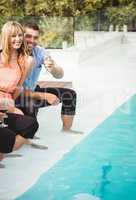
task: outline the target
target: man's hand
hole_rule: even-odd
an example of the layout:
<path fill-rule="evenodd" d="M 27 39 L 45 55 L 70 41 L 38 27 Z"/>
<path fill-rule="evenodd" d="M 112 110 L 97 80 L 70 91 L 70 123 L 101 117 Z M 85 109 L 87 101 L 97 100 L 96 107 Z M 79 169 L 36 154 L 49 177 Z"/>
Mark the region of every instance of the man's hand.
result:
<path fill-rule="evenodd" d="M 52 60 L 50 56 L 48 57 L 44 60 L 44 65 L 45 65 L 47 70 L 51 73 L 55 65 L 55 63 L 53 59 Z"/>
<path fill-rule="evenodd" d="M 52 74 L 54 78 L 62 78 L 64 74 L 63 69 L 60 67 L 58 67 L 54 60 L 49 56 L 50 57 L 48 57 L 44 60 L 44 64 L 47 70 L 48 71 Z"/>
<path fill-rule="evenodd" d="M 58 105 L 60 102 L 59 98 L 55 95 L 50 93 L 40 93 L 41 100 L 46 100 L 49 104 L 54 105 Z"/>

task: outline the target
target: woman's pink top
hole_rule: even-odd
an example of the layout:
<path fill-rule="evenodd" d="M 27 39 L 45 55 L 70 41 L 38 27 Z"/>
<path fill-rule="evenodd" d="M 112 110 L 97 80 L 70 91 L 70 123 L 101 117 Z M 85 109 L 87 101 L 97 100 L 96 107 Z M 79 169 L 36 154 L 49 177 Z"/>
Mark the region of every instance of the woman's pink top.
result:
<path fill-rule="evenodd" d="M 14 106 L 14 103 L 13 96 L 12 96 L 14 91 L 16 88 L 21 78 L 21 71 L 19 67 L 20 66 L 15 66 L 17 67 L 0 67 L 0 102 L 4 99 L 10 100 L 9 101 L 9 102 L 13 103 Z"/>

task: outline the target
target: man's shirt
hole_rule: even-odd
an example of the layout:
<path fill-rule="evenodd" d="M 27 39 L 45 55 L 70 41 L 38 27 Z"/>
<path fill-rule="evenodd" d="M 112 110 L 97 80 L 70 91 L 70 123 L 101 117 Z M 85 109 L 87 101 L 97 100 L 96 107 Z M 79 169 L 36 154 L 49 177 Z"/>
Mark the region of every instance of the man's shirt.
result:
<path fill-rule="evenodd" d="M 43 62 L 44 64 L 44 59 L 48 56 L 47 52 L 43 47 L 37 46 L 35 47 L 34 47 L 32 51 L 32 55 L 34 59 L 35 63 L 33 67 L 31 72 L 25 81 L 23 85 L 25 89 L 27 89 L 34 90 L 37 84 L 38 78 L 40 74 L 42 68 Z"/>

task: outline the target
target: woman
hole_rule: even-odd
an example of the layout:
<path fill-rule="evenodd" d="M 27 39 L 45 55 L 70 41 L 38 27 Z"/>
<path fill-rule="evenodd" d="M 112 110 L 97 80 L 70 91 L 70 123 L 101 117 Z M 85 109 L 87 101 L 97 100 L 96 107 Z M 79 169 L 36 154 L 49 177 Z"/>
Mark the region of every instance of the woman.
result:
<path fill-rule="evenodd" d="M 36 120 L 30 117 L 23 115 L 22 111 L 16 108 L 14 101 L 18 95 L 24 81 L 30 71 L 33 64 L 33 60 L 32 57 L 27 55 L 26 51 L 26 47 L 24 41 L 24 34 L 22 26 L 17 22 L 13 21 L 9 21 L 3 26 L 1 34 L 1 41 L 0 64 L 0 108 L 6 106 L 6 110 L 8 111 L 8 118 L 5 120 L 9 127 L 5 128 L 0 127 L 0 160 L 2 160 L 4 156 L 4 153 L 8 153 L 13 151 L 19 149 L 23 144 L 28 143 L 28 138 L 32 138 L 36 132 L 38 128 L 38 124 Z M 0 113 L 0 119 L 4 115 L 1 111 Z"/>

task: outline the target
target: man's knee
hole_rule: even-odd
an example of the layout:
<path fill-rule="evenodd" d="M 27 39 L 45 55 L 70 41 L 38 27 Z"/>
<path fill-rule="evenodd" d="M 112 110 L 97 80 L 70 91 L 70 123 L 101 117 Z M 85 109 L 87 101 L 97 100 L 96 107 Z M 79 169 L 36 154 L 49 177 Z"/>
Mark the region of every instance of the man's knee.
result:
<path fill-rule="evenodd" d="M 70 89 L 73 97 L 74 98 L 76 99 L 77 98 L 77 94 L 75 90 Z"/>
<path fill-rule="evenodd" d="M 70 101 L 75 100 L 76 100 L 77 95 L 75 91 L 71 89 L 66 89 L 63 93 L 62 97 L 64 101 L 65 100 L 70 100 L 68 101 L 72 100 Z"/>

